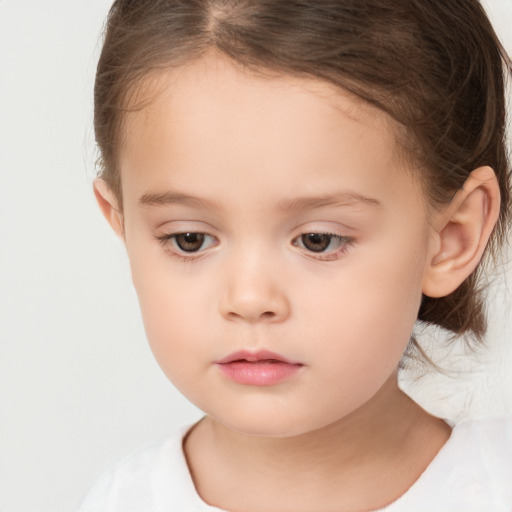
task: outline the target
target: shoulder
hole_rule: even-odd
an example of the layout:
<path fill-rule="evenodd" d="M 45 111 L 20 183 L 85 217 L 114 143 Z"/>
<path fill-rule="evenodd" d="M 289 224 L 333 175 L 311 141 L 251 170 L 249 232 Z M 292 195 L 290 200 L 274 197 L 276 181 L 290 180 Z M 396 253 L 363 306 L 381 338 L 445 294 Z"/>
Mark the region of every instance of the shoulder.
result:
<path fill-rule="evenodd" d="M 486 458 L 487 460 L 494 463 L 492 467 L 503 468 L 510 468 L 512 451 L 512 416 L 503 418 L 493 418 L 481 420 L 467 420 L 460 423 L 454 427 L 452 434 L 451 443 L 458 447 L 466 446 L 466 451 L 469 443 L 472 448 L 469 453 L 471 457 L 476 457 L 484 463 Z"/>
<path fill-rule="evenodd" d="M 480 487 L 498 494 L 500 490 L 505 490 L 512 506 L 512 417 L 465 421 L 460 423 L 453 429 L 451 441 L 448 447 L 448 457 L 458 469 L 459 474 L 474 475 L 480 479 Z"/>
<path fill-rule="evenodd" d="M 197 510 L 203 512 L 205 504 L 200 501 L 194 487 L 183 452 L 182 445 L 183 439 L 190 427 L 187 427 L 124 458 L 113 467 L 103 473 L 93 487 L 80 508 L 80 512 L 156 512 L 174 510 Z"/>
<path fill-rule="evenodd" d="M 440 451 L 419 479 L 397 504 L 396 510 L 428 510 L 461 510 L 467 512 L 511 512 L 512 505 L 512 417 L 507 418 L 476 420 L 466 420 L 454 426 L 450 439 Z"/>

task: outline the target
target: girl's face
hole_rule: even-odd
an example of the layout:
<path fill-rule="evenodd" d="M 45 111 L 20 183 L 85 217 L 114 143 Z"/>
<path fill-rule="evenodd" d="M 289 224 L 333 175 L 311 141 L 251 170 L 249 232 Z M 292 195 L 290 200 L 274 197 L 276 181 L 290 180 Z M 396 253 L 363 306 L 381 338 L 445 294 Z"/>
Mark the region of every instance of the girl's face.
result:
<path fill-rule="evenodd" d="M 397 154 L 389 119 L 325 83 L 291 78 L 261 78 L 241 70 L 219 58 L 209 57 L 149 83 L 142 92 L 152 99 L 147 107 L 128 115 L 120 156 L 126 244 L 149 342 L 162 369 L 181 392 L 213 419 L 234 430 L 252 435 L 289 436 L 308 432 L 338 422 L 370 400 L 394 374 L 411 334 L 420 304 L 422 285 L 433 245 L 424 198 L 419 185 Z"/>

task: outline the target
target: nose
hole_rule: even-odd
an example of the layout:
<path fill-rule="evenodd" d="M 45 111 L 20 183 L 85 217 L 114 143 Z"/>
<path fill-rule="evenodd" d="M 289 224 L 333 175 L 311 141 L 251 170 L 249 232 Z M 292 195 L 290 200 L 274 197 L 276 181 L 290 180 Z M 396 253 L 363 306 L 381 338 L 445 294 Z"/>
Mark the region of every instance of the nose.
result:
<path fill-rule="evenodd" d="M 229 321 L 244 321 L 250 323 L 258 323 L 262 322 L 277 323 L 286 320 L 290 314 L 290 303 L 285 290 L 286 284 L 279 274 L 278 270 L 263 262 L 262 259 L 253 254 L 252 256 L 243 258 L 229 265 L 229 269 L 224 276 L 223 291 L 219 305 L 221 315 Z"/>

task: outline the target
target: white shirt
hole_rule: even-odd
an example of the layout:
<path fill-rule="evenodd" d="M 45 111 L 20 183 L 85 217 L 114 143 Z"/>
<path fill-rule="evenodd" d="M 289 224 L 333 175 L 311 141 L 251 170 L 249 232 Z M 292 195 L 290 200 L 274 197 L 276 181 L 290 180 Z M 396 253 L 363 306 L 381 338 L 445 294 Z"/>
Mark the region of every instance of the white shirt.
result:
<path fill-rule="evenodd" d="M 451 436 L 417 481 L 397 500 L 379 511 L 391 512 L 512 512 L 512 417 L 507 419 L 467 420 L 460 423 L 453 428 Z M 81 507 L 80 512 L 224 512 L 205 503 L 195 489 L 182 448 L 183 436 L 187 433 L 187 428 L 172 436 L 124 459 L 100 478 Z"/>

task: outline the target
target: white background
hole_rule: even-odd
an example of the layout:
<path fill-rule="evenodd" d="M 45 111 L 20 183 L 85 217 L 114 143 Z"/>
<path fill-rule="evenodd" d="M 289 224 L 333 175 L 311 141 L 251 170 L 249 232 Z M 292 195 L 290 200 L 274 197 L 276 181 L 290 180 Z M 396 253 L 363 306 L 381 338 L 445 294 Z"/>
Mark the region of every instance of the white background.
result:
<path fill-rule="evenodd" d="M 71 512 L 101 470 L 131 450 L 198 418 L 200 413 L 172 388 L 154 361 L 146 343 L 124 251 L 97 210 L 91 190 L 95 156 L 92 131 L 92 86 L 101 30 L 111 0 L 0 0 L 0 512 Z M 480 363 L 456 349 L 445 362 L 470 373 L 454 378 L 430 375 L 416 383 L 408 373 L 403 383 L 423 405 L 439 415 L 455 417 L 494 415 L 512 411 L 512 365 L 510 313 L 502 300 L 507 293 L 502 272 L 492 293 L 494 299 L 490 347 Z M 512 0 L 487 0 L 496 26 L 510 52 L 512 47 Z"/>

